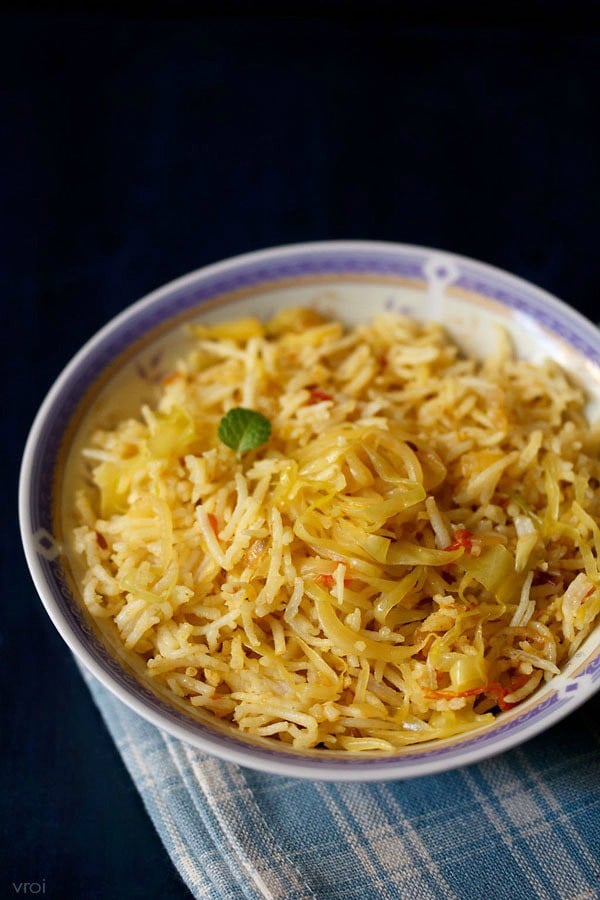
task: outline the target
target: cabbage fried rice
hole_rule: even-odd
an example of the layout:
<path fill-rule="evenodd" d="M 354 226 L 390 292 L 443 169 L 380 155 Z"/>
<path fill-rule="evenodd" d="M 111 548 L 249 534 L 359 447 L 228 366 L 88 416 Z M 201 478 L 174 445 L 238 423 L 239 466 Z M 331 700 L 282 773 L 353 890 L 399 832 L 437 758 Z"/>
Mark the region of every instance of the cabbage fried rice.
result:
<path fill-rule="evenodd" d="M 266 324 L 250 318 L 211 326 L 192 326 L 196 346 L 161 383 L 156 403 L 110 430 L 96 430 L 85 453 L 89 477 L 78 493 L 74 547 L 86 566 L 80 590 L 92 616 L 110 622 L 126 651 L 142 663 L 146 674 L 190 706 L 232 722 L 245 734 L 268 737 L 299 749 L 393 752 L 403 746 L 462 733 L 493 721 L 495 715 L 525 701 L 541 684 L 556 675 L 594 627 L 600 615 L 600 428 L 586 422 L 584 396 L 555 363 L 533 364 L 515 359 L 506 337 L 484 362 L 464 357 L 440 325 L 387 314 L 352 329 L 307 309 L 283 310 Z M 268 420 L 271 435 L 258 446 L 229 445 L 219 437 L 222 418 L 231 411 Z"/>

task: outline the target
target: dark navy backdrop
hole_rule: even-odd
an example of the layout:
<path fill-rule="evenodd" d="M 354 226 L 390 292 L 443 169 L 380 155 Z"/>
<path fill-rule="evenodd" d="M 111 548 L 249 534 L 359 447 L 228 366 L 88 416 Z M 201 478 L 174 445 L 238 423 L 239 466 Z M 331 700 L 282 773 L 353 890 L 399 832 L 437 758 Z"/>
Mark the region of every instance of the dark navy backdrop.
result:
<path fill-rule="evenodd" d="M 276 19 L 260 4 L 223 6 L 149 3 L 144 13 L 119 11 L 118 4 L 95 4 L 93 13 L 20 4 L 0 13 L 0 233 L 1 341 L 3 417 L 2 613 L 0 617 L 2 736 L 0 897 L 16 895 L 14 884 L 45 881 L 45 897 L 146 898 L 187 896 L 167 858 L 68 653 L 44 615 L 25 568 L 16 527 L 16 478 L 26 430 L 47 388 L 74 352 L 108 318 L 154 287 L 193 268 L 239 252 L 299 240 L 356 237 L 423 243 L 475 256 L 534 280 L 597 320 L 600 255 L 598 251 L 598 32 L 590 25 L 588 3 L 505 6 L 493 22 L 481 20 L 480 4 L 374 2 L 362 8 L 335 2 L 286 6 L 286 15 Z M 594 700 L 558 728 L 584 731 L 600 708 Z"/>

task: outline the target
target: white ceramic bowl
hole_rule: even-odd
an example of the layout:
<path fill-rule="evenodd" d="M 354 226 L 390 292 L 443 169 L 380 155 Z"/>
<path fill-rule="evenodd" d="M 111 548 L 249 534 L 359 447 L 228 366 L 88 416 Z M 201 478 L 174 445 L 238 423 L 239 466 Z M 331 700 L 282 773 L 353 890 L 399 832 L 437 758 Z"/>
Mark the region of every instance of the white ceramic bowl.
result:
<path fill-rule="evenodd" d="M 244 255 L 201 269 L 160 288 L 115 318 L 83 347 L 55 382 L 33 424 L 24 455 L 20 487 L 20 518 L 24 547 L 33 579 L 49 616 L 74 654 L 95 677 L 137 713 L 174 735 L 217 757 L 261 770 L 321 780 L 384 780 L 424 775 L 478 761 L 516 745 L 549 727 L 579 706 L 600 686 L 600 627 L 586 640 L 565 669 L 522 705 L 499 715 L 493 725 L 448 740 L 411 747 L 392 756 L 337 754 L 327 751 L 297 752 L 266 740 L 247 738 L 231 727 L 194 719 L 137 676 L 101 636 L 77 596 L 77 585 L 62 546 L 66 506 L 61 499 L 69 492 L 68 459 L 76 454 L 89 417 L 110 417 L 120 385 L 126 384 L 133 411 L 148 390 L 148 380 L 182 349 L 183 323 L 193 320 L 212 321 L 244 315 L 268 316 L 283 306 L 311 305 L 353 324 L 382 311 L 394 310 L 420 318 L 442 321 L 466 352 L 481 356 L 493 345 L 496 322 L 509 331 L 521 356 L 536 361 L 550 356 L 587 387 L 592 417 L 600 415 L 600 331 L 564 303 L 519 278 L 470 259 L 415 246 L 365 242 L 330 242 L 294 245 Z"/>

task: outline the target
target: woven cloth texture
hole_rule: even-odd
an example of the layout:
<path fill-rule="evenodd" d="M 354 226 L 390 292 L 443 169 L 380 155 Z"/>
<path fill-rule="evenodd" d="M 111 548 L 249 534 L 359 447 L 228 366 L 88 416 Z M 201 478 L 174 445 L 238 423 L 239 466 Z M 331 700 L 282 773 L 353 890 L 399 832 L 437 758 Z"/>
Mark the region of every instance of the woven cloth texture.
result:
<path fill-rule="evenodd" d="M 479 900 L 487 898 L 543 898 L 547 900 L 591 900 L 600 896 L 600 698 L 595 697 L 561 724 L 519 748 L 478 764 L 438 775 L 403 781 L 362 784 L 312 782 L 262 773 L 214 759 L 148 723 L 88 675 L 88 685 L 168 853 L 194 898 L 272 898 L 276 900 L 307 900 L 311 898 L 339 898 L 367 900 L 383 898 Z"/>

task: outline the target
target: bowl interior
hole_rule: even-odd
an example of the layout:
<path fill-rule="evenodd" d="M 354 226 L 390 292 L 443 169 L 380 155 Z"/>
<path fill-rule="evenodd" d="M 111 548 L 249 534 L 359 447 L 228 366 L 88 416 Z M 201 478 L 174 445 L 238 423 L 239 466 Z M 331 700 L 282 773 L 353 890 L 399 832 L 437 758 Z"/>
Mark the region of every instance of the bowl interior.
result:
<path fill-rule="evenodd" d="M 600 680 L 600 628 L 595 630 L 562 672 L 519 707 L 500 715 L 494 724 L 462 736 L 406 749 L 394 755 L 294 751 L 275 746 L 269 740 L 246 737 L 201 711 L 194 717 L 137 670 L 135 656 L 125 653 L 109 625 L 101 630 L 79 600 L 77 584 L 81 564 L 71 549 L 73 491 L 83 476 L 81 452 L 95 426 L 110 426 L 124 416 L 136 414 L 141 402 L 152 402 L 158 383 L 190 341 L 185 325 L 195 321 L 210 322 L 252 315 L 265 319 L 285 306 L 310 306 L 353 325 L 384 311 L 440 321 L 465 352 L 480 358 L 495 350 L 500 326 L 510 334 L 519 357 L 537 362 L 551 356 L 588 391 L 590 418 L 600 417 L 600 336 L 589 322 L 544 292 L 499 270 L 456 256 L 408 246 L 361 243 L 333 243 L 282 248 L 241 257 L 195 273 L 166 286 L 126 311 L 98 334 L 69 365 L 48 396 L 33 427 L 23 463 L 21 509 L 23 539 L 34 579 L 51 618 L 75 654 L 105 685 L 145 717 L 208 752 L 249 766 L 309 777 L 377 779 L 418 775 L 463 764 L 503 750 L 538 732 L 571 711 L 596 689 Z"/>

